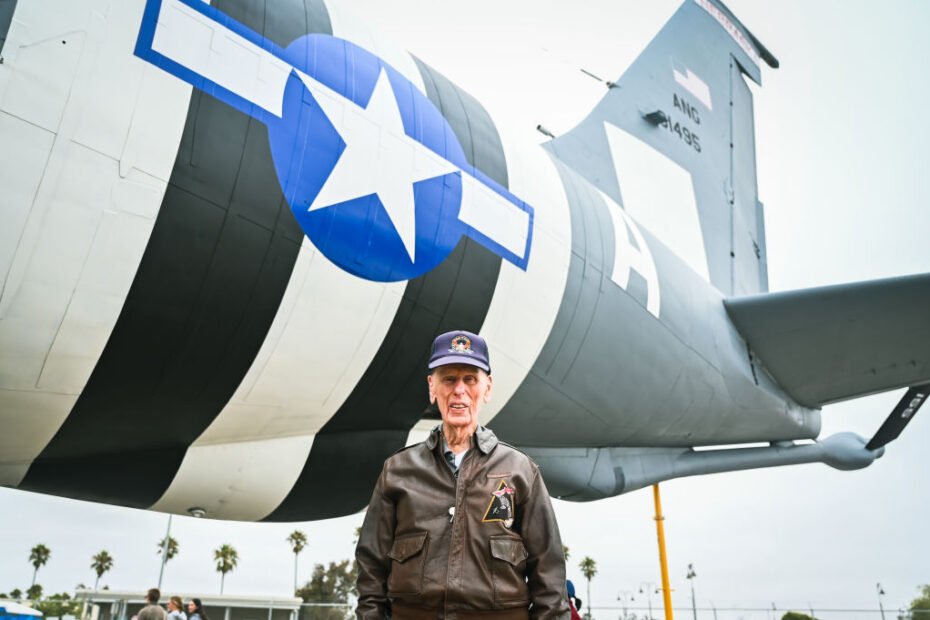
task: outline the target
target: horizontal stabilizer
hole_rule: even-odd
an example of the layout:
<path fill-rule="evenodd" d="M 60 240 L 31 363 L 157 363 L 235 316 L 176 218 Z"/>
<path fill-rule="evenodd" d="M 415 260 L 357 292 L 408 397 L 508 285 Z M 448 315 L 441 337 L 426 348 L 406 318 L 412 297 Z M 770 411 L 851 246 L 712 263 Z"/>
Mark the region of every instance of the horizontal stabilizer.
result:
<path fill-rule="evenodd" d="M 755 357 L 779 384 L 800 404 L 812 407 L 877 392 L 930 382 L 930 273 L 889 279 L 727 299 L 724 303 L 730 317 L 747 342 Z"/>

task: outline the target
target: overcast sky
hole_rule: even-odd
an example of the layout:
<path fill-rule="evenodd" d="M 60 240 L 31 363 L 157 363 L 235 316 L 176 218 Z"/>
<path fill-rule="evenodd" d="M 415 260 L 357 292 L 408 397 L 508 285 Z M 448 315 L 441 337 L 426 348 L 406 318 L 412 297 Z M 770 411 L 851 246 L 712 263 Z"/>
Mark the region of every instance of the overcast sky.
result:
<path fill-rule="evenodd" d="M 782 63 L 778 71 L 763 66 L 763 87 L 755 89 L 759 194 L 765 204 L 770 283 L 774 291 L 930 271 L 930 250 L 924 240 L 930 228 L 930 116 L 927 112 L 930 2 L 758 2 L 729 0 L 728 6 Z M 697 606 L 828 608 L 877 608 L 876 581 L 885 586 L 885 608 L 896 609 L 914 597 L 918 583 L 930 583 L 930 536 L 925 522 L 930 510 L 930 411 L 924 411 L 876 464 L 860 472 L 838 472 L 820 464 L 683 479 L 662 484 L 668 552 L 676 607 L 691 605 L 685 566 L 695 563 Z M 598 0 L 572 3 L 538 0 L 473 0 L 468 3 L 352 0 L 356 11 L 484 102 L 496 117 L 507 115 L 563 133 L 601 96 L 604 86 L 580 73 L 579 67 L 615 80 L 678 4 Z M 157 540 L 164 535 L 167 516 L 0 489 L 0 591 L 29 586 L 32 570 L 27 560 L 30 547 L 43 541 L 53 553 L 37 580 L 49 591 L 71 590 L 78 582 L 93 584 L 90 556 L 106 547 L 115 558 L 114 568 L 101 581 L 113 588 L 143 590 L 158 580 Z M 296 527 L 308 533 L 311 542 L 301 558 L 303 579 L 313 563 L 349 558 L 358 515 L 322 522 L 280 525 L 215 522 L 175 516 L 172 535 L 180 541 L 180 555 L 168 565 L 163 588 L 170 593 L 217 592 L 220 583 L 211 561 L 212 549 L 229 542 L 240 551 L 240 567 L 226 578 L 227 594 L 290 595 L 293 559 L 284 537 Z M 651 491 L 647 489 L 587 505 L 555 501 L 564 541 L 571 549 L 569 575 L 586 595 L 577 562 L 587 554 L 597 561 L 599 572 L 590 585 L 595 606 L 617 604 L 617 594 L 659 580 Z M 870 437 L 904 391 L 824 408 L 822 437 L 847 429 Z M 767 618 L 766 612 L 744 612 L 720 617 Z M 824 613 L 817 617 L 875 617 Z"/>

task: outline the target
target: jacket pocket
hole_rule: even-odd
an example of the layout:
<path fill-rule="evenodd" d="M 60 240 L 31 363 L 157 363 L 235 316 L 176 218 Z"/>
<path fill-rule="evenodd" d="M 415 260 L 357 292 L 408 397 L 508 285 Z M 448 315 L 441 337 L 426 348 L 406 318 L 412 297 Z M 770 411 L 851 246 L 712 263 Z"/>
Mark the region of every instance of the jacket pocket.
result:
<path fill-rule="evenodd" d="M 388 556 L 392 561 L 391 571 L 387 583 L 389 595 L 408 594 L 419 594 L 421 590 L 428 536 L 428 532 L 418 532 L 396 537 Z"/>
<path fill-rule="evenodd" d="M 529 595 L 525 576 L 527 552 L 522 540 L 506 535 L 490 536 L 490 549 L 495 603 L 520 603 L 529 604 Z"/>

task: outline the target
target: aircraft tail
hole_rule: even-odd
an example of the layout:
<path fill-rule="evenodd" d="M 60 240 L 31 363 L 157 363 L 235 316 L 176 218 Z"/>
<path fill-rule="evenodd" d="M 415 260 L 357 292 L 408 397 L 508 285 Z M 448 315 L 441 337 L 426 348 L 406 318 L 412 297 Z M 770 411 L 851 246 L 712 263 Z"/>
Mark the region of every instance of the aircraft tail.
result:
<path fill-rule="evenodd" d="M 754 358 L 800 404 L 811 407 L 887 390 L 927 383 L 930 378 L 930 274 L 922 274 L 881 280 L 750 296 L 725 300 L 725 307 L 734 324 L 746 340 Z"/>
<path fill-rule="evenodd" d="M 777 68 L 778 62 L 765 48 L 718 0 L 686 0 L 631 66 L 616 82 L 608 82 L 608 92 L 586 119 L 568 133 L 545 144 L 552 154 L 601 189 L 726 296 L 756 293 L 768 290 L 763 209 L 757 192 L 752 95 L 744 77 L 761 84 L 761 61 Z"/>

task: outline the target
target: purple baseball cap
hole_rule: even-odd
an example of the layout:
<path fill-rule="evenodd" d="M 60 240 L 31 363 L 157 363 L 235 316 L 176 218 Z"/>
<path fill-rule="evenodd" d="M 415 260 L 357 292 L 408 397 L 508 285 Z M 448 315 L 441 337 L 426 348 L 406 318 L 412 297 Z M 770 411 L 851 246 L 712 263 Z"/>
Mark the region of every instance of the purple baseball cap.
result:
<path fill-rule="evenodd" d="M 490 374 L 489 356 L 486 341 L 479 335 L 463 330 L 458 330 L 445 333 L 435 338 L 433 342 L 428 366 L 430 370 L 442 365 L 458 363 L 472 365 L 482 369 Z"/>

